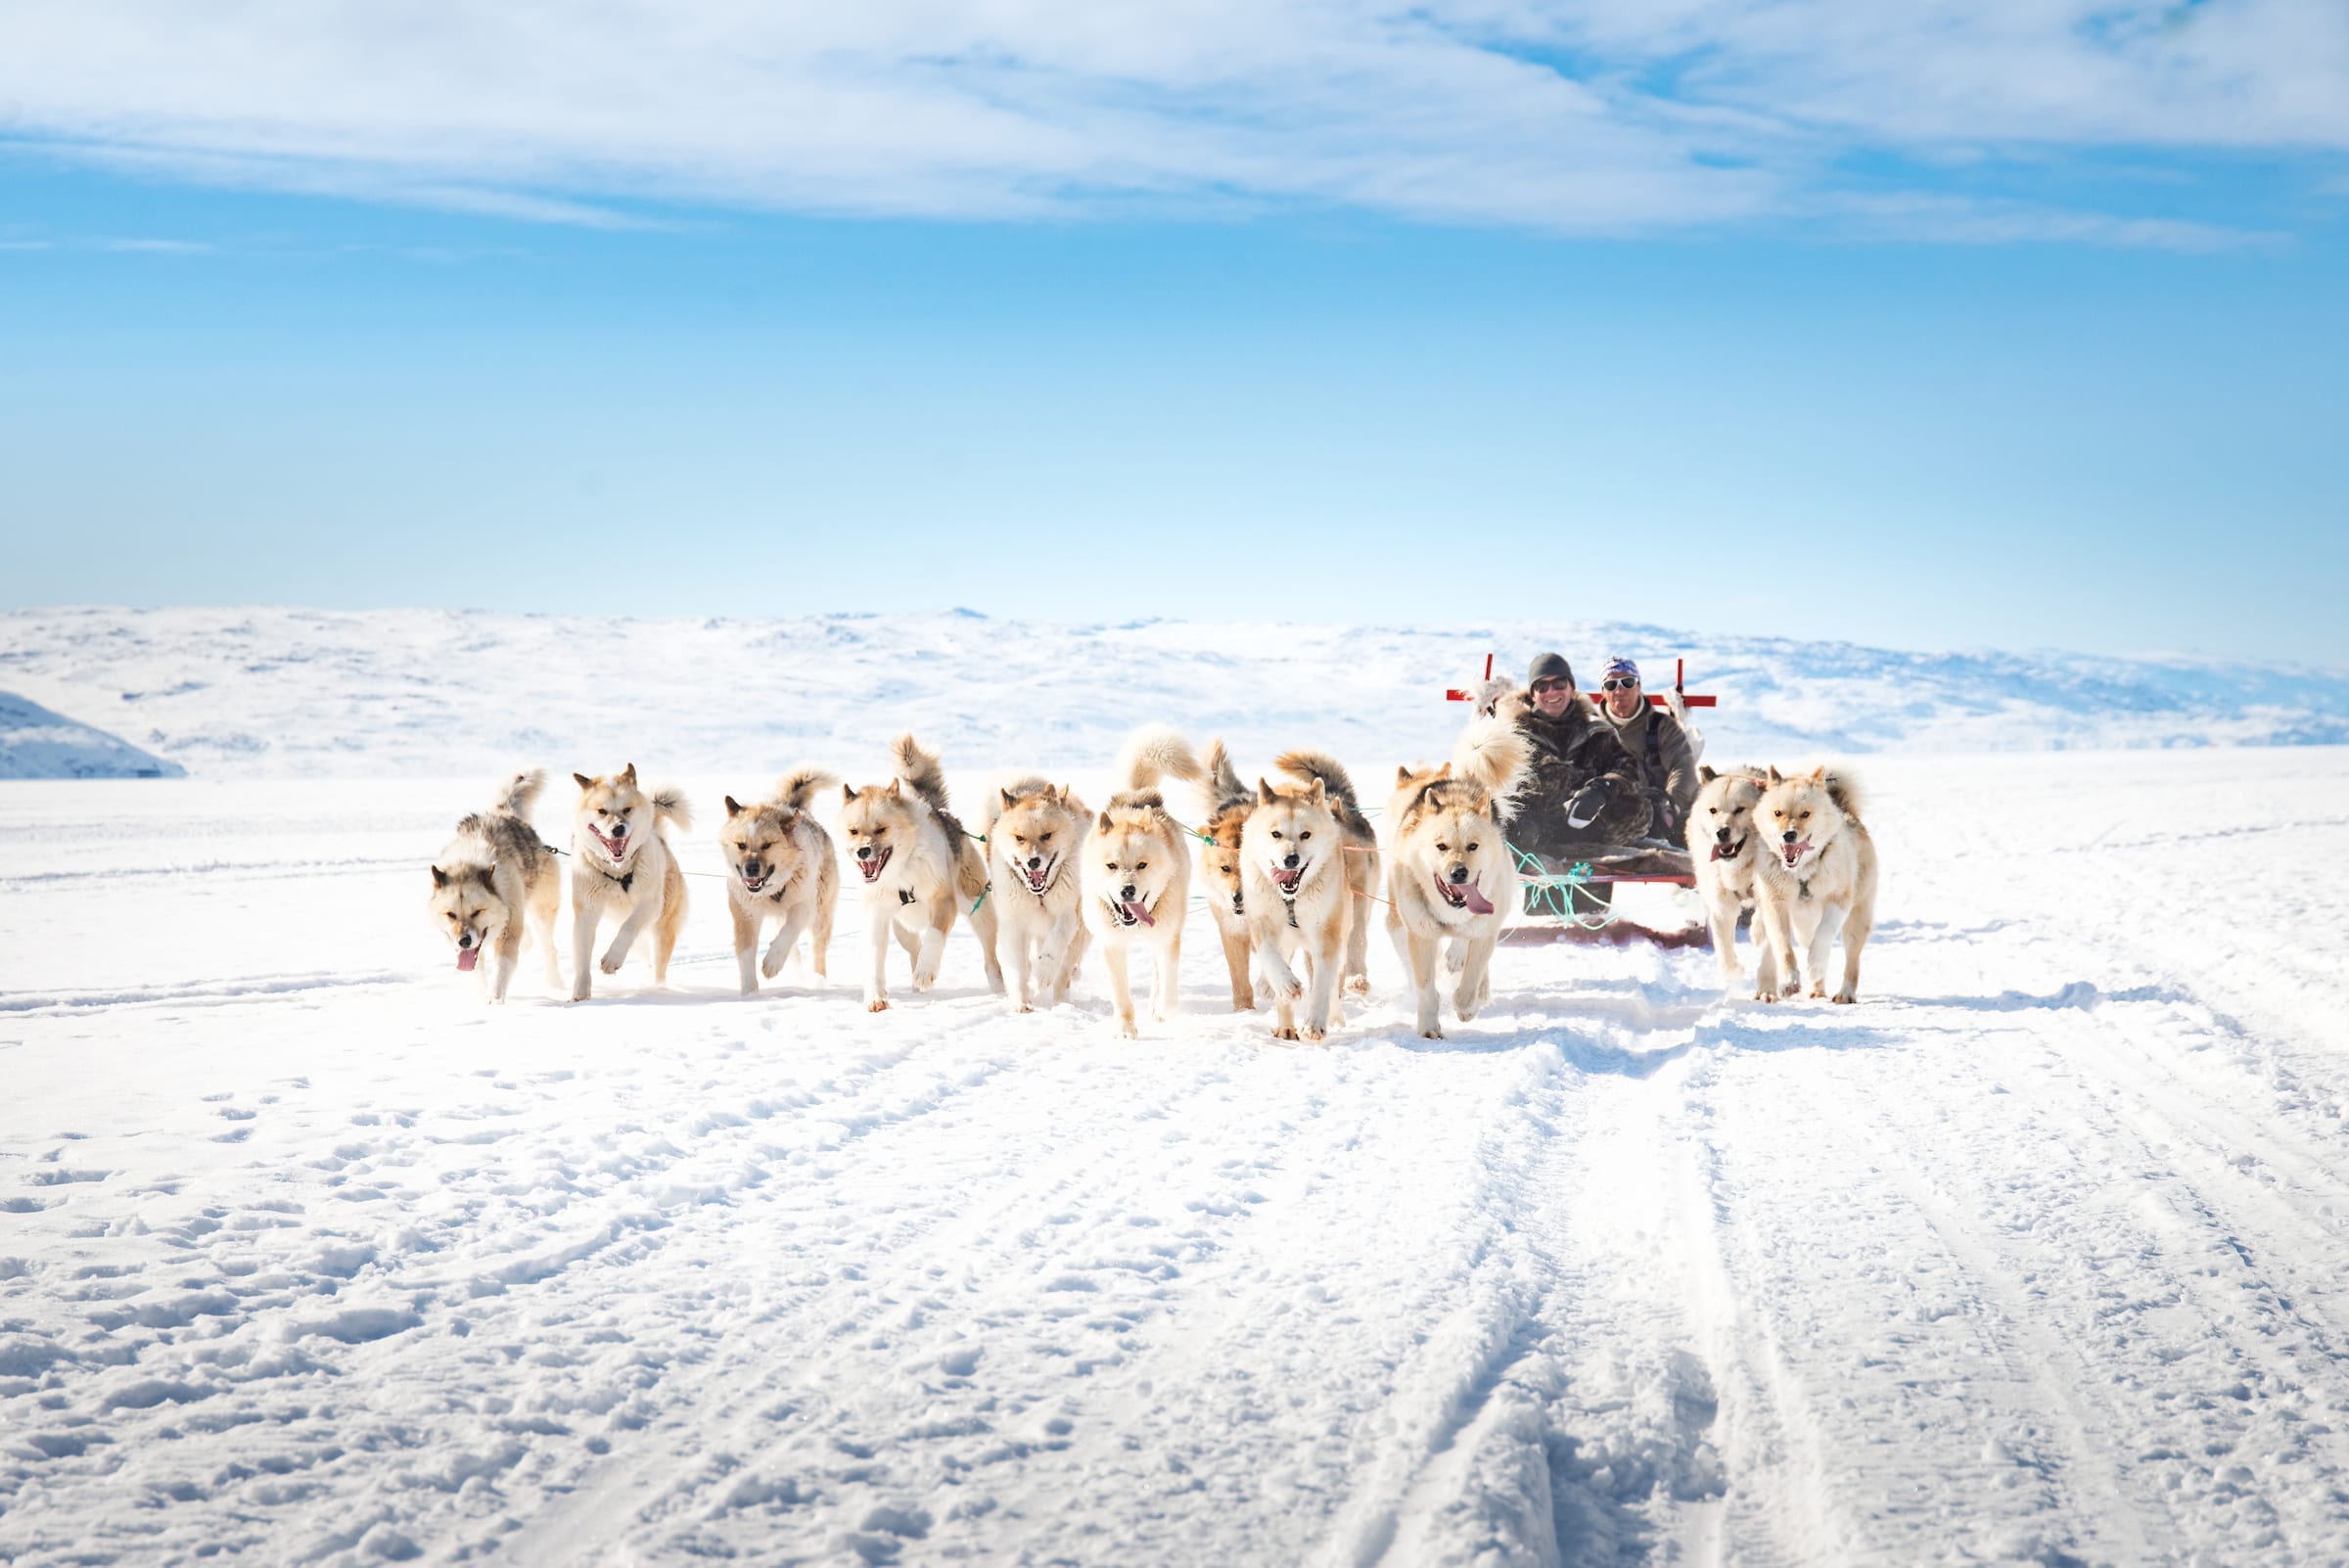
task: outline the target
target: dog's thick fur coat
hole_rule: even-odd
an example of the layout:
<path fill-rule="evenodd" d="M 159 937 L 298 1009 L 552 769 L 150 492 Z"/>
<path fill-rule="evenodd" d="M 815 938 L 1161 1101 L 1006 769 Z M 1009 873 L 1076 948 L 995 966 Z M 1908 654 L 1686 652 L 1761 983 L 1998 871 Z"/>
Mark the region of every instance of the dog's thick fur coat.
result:
<path fill-rule="evenodd" d="M 964 911 L 979 942 L 988 982 L 998 995 L 1006 989 L 996 951 L 997 913 L 990 905 L 987 863 L 978 844 L 951 812 L 939 758 L 906 733 L 892 743 L 894 775 L 887 785 L 843 788 L 845 804 L 837 825 L 865 896 L 872 963 L 865 994 L 868 1011 L 887 1009 L 886 961 L 893 933 L 912 962 L 912 990 L 926 992 L 936 981 L 946 938 Z"/>
<path fill-rule="evenodd" d="M 1220 935 L 1229 976 L 1234 1011 L 1254 1010 L 1261 992 L 1267 1000 L 1270 992 L 1252 975 L 1252 943 L 1247 922 L 1242 865 L 1242 835 L 1247 820 L 1259 802 L 1257 792 L 1242 782 L 1221 738 L 1210 742 L 1202 760 L 1210 808 L 1197 857 L 1212 917 Z"/>
<path fill-rule="evenodd" d="M 1759 965 L 1757 997 L 1767 1002 L 1799 993 L 1798 948 L 1814 996 L 1826 994 L 1822 968 L 1829 946 L 1840 929 L 1844 960 L 1841 982 L 1831 999 L 1847 1004 L 1856 1000 L 1862 951 L 1873 928 L 1878 864 L 1872 840 L 1860 818 L 1860 793 L 1854 780 L 1821 767 L 1788 778 L 1773 767 L 1754 812 L 1762 840 L 1756 872 L 1757 921 L 1767 947 Z"/>
<path fill-rule="evenodd" d="M 1505 810 L 1531 774 L 1531 746 L 1519 729 L 1496 718 L 1482 718 L 1464 730 L 1452 759 L 1438 769 L 1399 768 L 1396 794 L 1390 807 L 1389 930 L 1412 982 L 1418 1034 L 1427 1038 L 1442 1038 L 1438 976 L 1448 945 L 1458 957 L 1453 1005 L 1460 1022 L 1470 1021 L 1490 997 L 1490 962 L 1516 898 L 1518 878 L 1501 830 Z"/>
<path fill-rule="evenodd" d="M 1090 938 L 1082 914 L 1082 865 L 1092 814 L 1071 789 L 1033 775 L 998 788 L 984 810 L 981 822 L 998 924 L 997 948 L 1006 964 L 1009 996 L 1020 1013 L 1064 1002 Z"/>
<path fill-rule="evenodd" d="M 1359 899 L 1347 861 L 1366 857 L 1347 855 L 1343 803 L 1332 798 L 1323 771 L 1315 769 L 1307 783 L 1276 786 L 1260 778 L 1256 803 L 1242 830 L 1241 860 L 1245 911 L 1257 964 L 1272 993 L 1275 1038 L 1320 1040 L 1343 1019 L 1338 996 L 1340 976 L 1356 927 Z M 1294 966 L 1303 960 L 1309 975 L 1301 979 Z M 1302 1022 L 1295 1004 L 1307 997 Z"/>
<path fill-rule="evenodd" d="M 1688 813 L 1687 838 L 1697 896 L 1705 908 L 1724 985 L 1741 982 L 1744 972 L 1736 952 L 1735 938 L 1740 911 L 1756 906 L 1756 867 L 1769 853 L 1754 821 L 1754 810 L 1768 782 L 1761 769 L 1743 768 L 1723 772 L 1699 766 L 1700 787 Z M 1760 964 L 1772 962 L 1762 925 L 1757 920 L 1752 933 Z"/>
<path fill-rule="evenodd" d="M 465 816 L 456 825 L 456 835 L 432 865 L 431 914 L 443 936 L 453 943 L 459 970 L 478 969 L 487 1001 L 503 1003 L 527 930 L 541 945 L 549 989 L 560 994 L 562 982 L 553 929 L 561 898 L 561 877 L 530 817 L 530 807 L 545 781 L 542 770 L 512 775 L 489 809 Z M 479 965 L 484 951 L 493 955 L 490 966 Z"/>
<path fill-rule="evenodd" d="M 591 994 L 593 947 L 600 920 L 607 909 L 621 914 L 621 925 L 599 965 L 606 975 L 618 973 L 639 936 L 651 927 L 655 983 L 663 983 L 687 909 L 684 878 L 661 829 L 668 823 L 689 831 L 691 814 L 680 794 L 671 787 L 648 793 L 639 786 L 633 762 L 617 775 L 592 777 L 574 773 L 582 793 L 575 813 L 574 863 L 571 878 L 574 956 L 573 1000 L 584 1000 Z"/>
<path fill-rule="evenodd" d="M 1197 782 L 1205 774 L 1185 740 L 1169 728 L 1154 726 L 1135 732 L 1123 749 L 1116 767 L 1118 790 L 1099 813 L 1088 836 L 1082 864 L 1082 914 L 1103 953 L 1120 1038 L 1138 1036 L 1128 975 L 1130 953 L 1137 947 L 1150 949 L 1154 961 L 1152 1013 L 1159 1022 L 1174 1018 L 1178 1008 L 1178 970 L 1182 927 L 1187 914 L 1190 862 L 1185 831 L 1168 811 L 1156 785 L 1166 777 Z"/>
<path fill-rule="evenodd" d="M 804 934 L 811 938 L 810 969 L 816 980 L 824 979 L 839 889 L 839 869 L 831 838 L 811 812 L 814 794 L 839 782 L 834 774 L 804 766 L 783 777 L 770 800 L 750 806 L 725 797 L 726 819 L 717 836 L 728 869 L 728 899 L 742 993 L 756 994 L 761 977 L 775 979 Z M 761 962 L 755 955 L 764 923 L 773 918 L 780 926 Z"/>
<path fill-rule="evenodd" d="M 1344 766 L 1325 754 L 1298 749 L 1276 757 L 1273 766 L 1294 778 L 1322 783 L 1328 807 L 1343 831 L 1345 879 L 1354 899 L 1343 974 L 1344 990 L 1365 995 L 1370 989 L 1366 956 L 1372 903 L 1381 879 L 1381 862 L 1375 830 L 1361 810 L 1353 781 Z"/>

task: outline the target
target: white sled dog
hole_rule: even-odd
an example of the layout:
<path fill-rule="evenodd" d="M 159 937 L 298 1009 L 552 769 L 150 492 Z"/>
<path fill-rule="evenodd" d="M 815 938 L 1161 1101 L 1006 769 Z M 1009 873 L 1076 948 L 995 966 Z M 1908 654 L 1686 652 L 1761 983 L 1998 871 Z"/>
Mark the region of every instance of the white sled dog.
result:
<path fill-rule="evenodd" d="M 1475 719 L 1462 734 L 1451 760 L 1436 770 L 1399 768 L 1397 793 L 1390 807 L 1389 929 L 1414 988 L 1417 1032 L 1426 1038 L 1442 1038 L 1437 975 L 1448 945 L 1457 952 L 1459 977 L 1451 999 L 1459 1021 L 1470 1021 L 1490 997 L 1490 961 L 1516 898 L 1517 876 L 1503 838 L 1503 823 L 1531 769 L 1530 744 L 1514 726 L 1496 718 Z"/>
<path fill-rule="evenodd" d="M 940 760 L 906 733 L 892 743 L 895 775 L 887 785 L 843 788 L 845 805 L 837 825 L 865 895 L 872 966 L 865 992 L 868 1011 L 887 1009 L 886 961 L 893 933 L 912 961 L 912 990 L 923 992 L 936 982 L 946 939 L 957 917 L 967 910 L 991 991 L 1002 995 L 1005 986 L 996 951 L 997 915 L 990 900 L 987 865 L 978 844 L 951 813 Z"/>
<path fill-rule="evenodd" d="M 1179 735 L 1160 725 L 1137 730 L 1123 748 L 1115 770 L 1119 787 L 1092 825 L 1082 863 L 1082 916 L 1102 948 L 1120 1038 L 1137 1038 L 1128 971 L 1130 955 L 1137 946 L 1150 949 L 1154 961 L 1152 1014 L 1158 1022 L 1174 1018 L 1178 1008 L 1178 970 L 1181 934 L 1187 911 L 1190 862 L 1186 832 L 1169 813 L 1156 784 L 1168 776 L 1193 782 L 1204 776 L 1199 761 Z"/>
<path fill-rule="evenodd" d="M 1234 1011 L 1254 1010 L 1261 996 L 1268 1001 L 1270 990 L 1252 974 L 1252 945 L 1246 916 L 1242 867 L 1242 836 L 1247 819 L 1258 804 L 1258 793 L 1242 782 L 1221 738 L 1210 742 L 1202 760 L 1210 808 L 1197 857 L 1210 910 L 1220 935 L 1229 976 Z"/>
<path fill-rule="evenodd" d="M 1707 913 L 1723 984 L 1734 985 L 1745 975 L 1734 945 L 1738 915 L 1756 904 L 1756 867 L 1767 855 L 1753 814 L 1767 782 L 1761 770 L 1747 767 L 1719 773 L 1708 765 L 1699 767 L 1701 787 L 1691 807 L 1687 835 L 1697 894 Z M 1758 962 L 1766 976 L 1771 972 L 1772 958 L 1762 926 L 1757 919 L 1752 932 Z"/>
<path fill-rule="evenodd" d="M 742 994 L 756 994 L 761 977 L 776 978 L 804 934 L 811 938 L 810 969 L 816 980 L 824 979 L 839 889 L 839 871 L 830 837 L 809 809 L 815 792 L 840 783 L 836 776 L 813 767 L 802 767 L 783 777 L 769 802 L 744 806 L 729 795 L 724 801 L 726 819 L 717 837 L 729 870 L 728 896 Z M 777 920 L 780 926 L 761 962 L 754 956 L 765 920 Z"/>
<path fill-rule="evenodd" d="M 573 1000 L 585 1000 L 591 995 L 593 947 L 599 923 L 607 909 L 620 912 L 621 924 L 599 965 L 605 975 L 616 974 L 646 928 L 652 927 L 654 981 L 663 983 L 687 909 L 684 878 L 661 829 L 668 823 L 690 831 L 691 812 L 673 786 L 648 792 L 639 786 L 633 762 L 616 776 L 574 775 L 582 793 L 575 813 L 574 865 L 571 877 L 574 956 Z"/>
<path fill-rule="evenodd" d="M 490 809 L 461 817 L 454 837 L 433 863 L 430 910 L 436 924 L 454 945 L 459 971 L 478 971 L 488 1002 L 503 1003 L 527 930 L 541 945 L 549 989 L 560 994 L 562 980 L 555 948 L 554 928 L 562 888 L 555 862 L 530 820 L 530 809 L 545 779 L 542 770 L 510 777 Z M 482 954 L 494 950 L 493 964 L 480 967 Z"/>
<path fill-rule="evenodd" d="M 1872 930 L 1878 863 L 1871 838 L 1859 818 L 1860 797 L 1855 780 L 1820 767 L 1789 778 L 1773 766 L 1753 814 L 1763 840 L 1756 877 L 1758 925 L 1768 945 L 1760 961 L 1757 997 L 1768 1002 L 1798 993 L 1797 948 L 1814 996 L 1826 994 L 1822 970 L 1828 947 L 1840 929 L 1844 959 L 1843 977 L 1831 1000 L 1849 1004 L 1856 999 L 1862 951 Z"/>
<path fill-rule="evenodd" d="M 1338 1000 L 1338 984 L 1356 918 L 1357 898 L 1349 878 L 1346 833 L 1323 777 L 1316 773 L 1307 784 L 1276 786 L 1260 778 L 1257 804 L 1243 828 L 1241 859 L 1245 909 L 1257 963 L 1272 993 L 1275 1038 L 1320 1040 L 1343 1019 Z M 1295 1007 L 1311 982 L 1302 1024 Z M 1294 967 L 1302 959 L 1309 975 L 1301 980 Z"/>
<path fill-rule="evenodd" d="M 1372 917 L 1370 907 L 1381 881 L 1381 859 L 1375 830 L 1359 807 L 1356 789 L 1346 768 L 1325 754 L 1301 750 L 1285 753 L 1275 759 L 1274 767 L 1296 779 L 1320 782 L 1324 786 L 1327 807 L 1339 822 L 1343 834 L 1345 878 L 1354 899 L 1342 977 L 1345 991 L 1364 995 L 1370 991 L 1366 954 Z"/>
<path fill-rule="evenodd" d="M 1087 807 L 1066 786 L 1055 786 L 1041 777 L 1027 777 L 996 789 L 981 819 L 998 932 L 997 948 L 1007 966 L 1008 992 L 1017 1012 L 1063 1003 L 1090 938 L 1081 914 L 1081 862 L 1091 818 Z"/>

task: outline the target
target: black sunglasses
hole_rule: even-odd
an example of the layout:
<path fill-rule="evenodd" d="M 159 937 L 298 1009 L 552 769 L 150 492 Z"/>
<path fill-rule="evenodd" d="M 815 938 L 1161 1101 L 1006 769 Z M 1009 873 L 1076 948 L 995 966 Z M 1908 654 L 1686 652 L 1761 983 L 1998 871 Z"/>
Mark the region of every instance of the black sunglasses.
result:
<path fill-rule="evenodd" d="M 1636 690 L 1640 684 L 1638 680 L 1631 678 L 1616 678 L 1602 681 L 1601 691 L 1610 693 L 1620 690 Z"/>
<path fill-rule="evenodd" d="M 1531 691 L 1538 694 L 1565 689 L 1570 685 L 1568 681 L 1551 676 L 1532 682 Z"/>

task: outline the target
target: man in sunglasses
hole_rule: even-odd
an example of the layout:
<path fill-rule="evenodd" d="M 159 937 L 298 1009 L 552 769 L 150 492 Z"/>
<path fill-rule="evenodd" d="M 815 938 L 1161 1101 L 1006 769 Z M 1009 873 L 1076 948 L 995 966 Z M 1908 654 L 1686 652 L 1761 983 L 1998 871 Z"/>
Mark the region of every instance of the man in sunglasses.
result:
<path fill-rule="evenodd" d="M 1535 781 L 1523 794 L 1510 836 L 1521 848 L 1548 856 L 1571 860 L 1593 846 L 1631 845 L 1647 832 L 1652 809 L 1639 786 L 1637 764 L 1587 697 L 1577 689 L 1569 663 L 1562 655 L 1550 651 L 1532 660 L 1526 689 L 1497 697 L 1493 712 L 1515 725 L 1533 744 Z"/>
<path fill-rule="evenodd" d="M 1682 847 L 1687 817 L 1700 784 L 1693 749 L 1679 716 L 1664 706 L 1650 703 L 1643 692 L 1639 670 L 1634 660 L 1618 657 L 1609 661 L 1600 687 L 1600 713 L 1636 766 L 1638 783 L 1651 810 L 1646 835 Z"/>

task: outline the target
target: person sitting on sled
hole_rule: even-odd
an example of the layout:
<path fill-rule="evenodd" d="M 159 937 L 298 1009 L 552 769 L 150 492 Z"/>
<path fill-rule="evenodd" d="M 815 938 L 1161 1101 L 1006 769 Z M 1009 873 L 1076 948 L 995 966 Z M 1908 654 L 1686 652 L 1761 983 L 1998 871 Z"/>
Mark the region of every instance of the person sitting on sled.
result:
<path fill-rule="evenodd" d="M 1493 693 L 1491 711 L 1516 727 L 1532 744 L 1534 780 L 1522 794 L 1510 830 L 1511 840 L 1520 848 L 1548 857 L 1572 860 L 1595 846 L 1631 845 L 1647 833 L 1652 808 L 1638 783 L 1638 767 L 1610 725 L 1575 684 L 1571 666 L 1562 655 L 1549 651 L 1532 660 L 1525 689 Z"/>
<path fill-rule="evenodd" d="M 1644 835 L 1680 847 L 1683 846 L 1688 813 L 1700 786 L 1695 753 L 1681 717 L 1665 706 L 1650 703 L 1643 692 L 1638 668 L 1632 659 L 1616 657 L 1607 664 L 1600 687 L 1599 713 L 1636 767 L 1638 784 L 1649 806 L 1650 817 Z"/>

